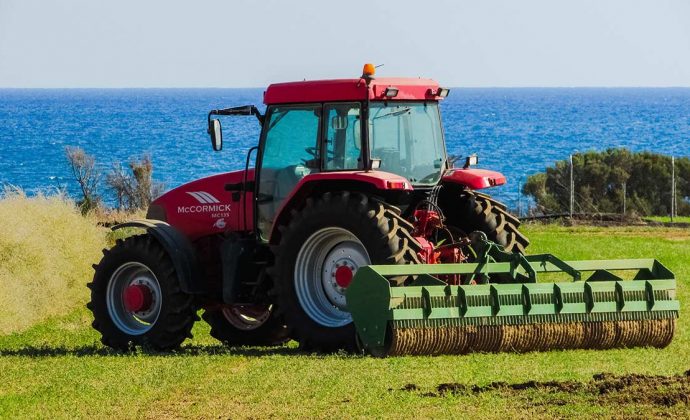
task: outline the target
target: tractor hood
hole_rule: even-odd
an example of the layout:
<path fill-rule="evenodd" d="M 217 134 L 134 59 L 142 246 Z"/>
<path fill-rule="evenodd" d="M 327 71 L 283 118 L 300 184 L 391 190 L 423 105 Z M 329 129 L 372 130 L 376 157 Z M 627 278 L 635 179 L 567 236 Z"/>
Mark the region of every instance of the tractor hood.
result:
<path fill-rule="evenodd" d="M 150 206 L 146 218 L 162 220 L 177 228 L 191 238 L 195 238 L 228 230 L 236 231 L 245 230 L 244 211 L 240 203 L 244 201 L 232 196 L 242 194 L 238 191 L 230 192 L 225 189 L 228 184 L 241 184 L 245 178 L 245 170 L 240 170 L 211 176 L 187 183 L 167 192 L 153 202 Z M 254 181 L 254 170 L 250 169 L 246 174 L 246 181 Z M 251 223 L 251 218 L 247 217 L 247 223 Z M 251 191 L 246 195 L 254 195 Z"/>

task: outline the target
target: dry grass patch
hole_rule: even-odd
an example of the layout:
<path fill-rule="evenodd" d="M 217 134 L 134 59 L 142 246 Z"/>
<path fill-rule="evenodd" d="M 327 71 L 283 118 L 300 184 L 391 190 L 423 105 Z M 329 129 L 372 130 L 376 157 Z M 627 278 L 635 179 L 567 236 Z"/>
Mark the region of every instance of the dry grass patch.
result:
<path fill-rule="evenodd" d="M 108 209 L 100 207 L 91 212 L 98 226 L 111 227 L 118 224 L 137 219 L 146 219 L 146 210 L 139 209 L 137 210 L 131 211 L 119 209 Z"/>
<path fill-rule="evenodd" d="M 0 196 L 0 286 L 0 335 L 22 330 L 49 317 L 70 312 L 77 306 L 85 303 L 89 292 L 85 285 L 93 275 L 91 265 L 100 259 L 100 252 L 105 244 L 105 230 L 97 227 L 94 219 L 82 217 L 74 203 L 61 196 L 44 196 L 28 197 L 21 192 L 7 191 Z"/>

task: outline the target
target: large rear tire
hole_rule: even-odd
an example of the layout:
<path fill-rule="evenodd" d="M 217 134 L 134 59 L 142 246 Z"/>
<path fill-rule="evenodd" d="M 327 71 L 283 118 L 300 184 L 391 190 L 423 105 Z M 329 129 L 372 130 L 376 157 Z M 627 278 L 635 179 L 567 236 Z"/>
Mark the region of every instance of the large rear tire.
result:
<path fill-rule="evenodd" d="M 448 197 L 442 205 L 447 224 L 460 229 L 468 234 L 474 231 L 481 231 L 487 234 L 488 239 L 503 246 L 508 251 L 524 254 L 529 242 L 528 238 L 518 230 L 521 221 L 507 211 L 506 206 L 484 194 L 469 190 L 464 190 L 452 198 Z"/>
<path fill-rule="evenodd" d="M 359 193 L 340 192 L 336 193 L 327 193 L 315 199 L 308 199 L 302 211 L 293 211 L 289 223 L 279 227 L 281 234 L 280 242 L 274 249 L 275 263 L 270 272 L 275 281 L 274 293 L 277 305 L 285 319 L 292 338 L 299 342 L 302 350 L 314 351 L 355 350 L 355 330 L 345 302 L 345 291 L 355 271 L 361 266 L 369 264 L 394 264 L 417 263 L 420 246 L 411 236 L 412 226 L 399 215 L 397 209 Z"/>
<path fill-rule="evenodd" d="M 101 333 L 101 341 L 104 345 L 121 350 L 127 350 L 137 345 L 159 351 L 167 351 L 177 347 L 187 338 L 192 338 L 191 329 L 197 317 L 192 296 L 182 291 L 172 261 L 161 245 L 147 233 L 119 240 L 114 247 L 103 251 L 104 255 L 99 264 L 95 266 L 94 282 L 87 284 L 91 291 L 91 300 L 86 306 L 93 314 L 94 320 L 92 326 Z"/>
<path fill-rule="evenodd" d="M 289 340 L 288 331 L 282 319 L 275 314 L 274 308 L 270 305 L 261 306 L 256 304 L 251 307 L 239 305 L 234 305 L 217 309 L 204 311 L 202 318 L 211 326 L 210 335 L 221 342 L 231 346 L 273 346 L 282 344 Z"/>

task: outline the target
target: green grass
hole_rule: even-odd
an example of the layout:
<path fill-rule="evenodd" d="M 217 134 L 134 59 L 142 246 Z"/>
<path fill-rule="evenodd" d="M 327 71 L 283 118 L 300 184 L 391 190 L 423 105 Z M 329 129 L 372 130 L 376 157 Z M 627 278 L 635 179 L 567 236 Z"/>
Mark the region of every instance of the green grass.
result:
<path fill-rule="evenodd" d="M 22 332 L 0 336 L 0 418 L 10 417 L 227 418 L 308 417 L 464 418 L 469 417 L 505 418 L 542 417 L 655 417 L 663 415 L 686 418 L 689 407 L 684 399 L 642 398 L 640 392 L 687 396 L 688 386 L 633 387 L 607 394 L 579 389 L 569 391 L 542 385 L 520 391 L 504 387 L 482 392 L 467 391 L 442 395 L 436 390 L 440 383 L 456 383 L 482 386 L 498 381 L 514 384 L 529 381 L 589 381 L 597 373 L 664 375 L 678 375 L 690 369 L 690 331 L 687 320 L 690 267 L 690 231 L 680 229 L 559 227 L 534 225 L 523 229 L 532 240 L 531 253 L 551 252 L 567 259 L 656 257 L 674 271 L 678 279 L 678 296 L 683 307 L 676 337 L 668 349 L 633 349 L 598 351 L 561 351 L 521 354 L 476 354 L 464 356 L 414 357 L 379 359 L 346 355 L 300 355 L 294 344 L 281 348 L 223 348 L 210 339 L 206 325 L 199 323 L 194 328 L 195 339 L 186 342 L 181 352 L 166 355 L 141 353 L 120 355 L 103 348 L 91 327 L 89 313 L 83 308 L 39 324 Z"/>
<path fill-rule="evenodd" d="M 671 220 L 670 216 L 647 216 L 642 218 L 658 222 L 668 223 L 672 221 Z M 676 223 L 690 223 L 690 216 L 677 216 L 673 218 L 673 222 Z"/>

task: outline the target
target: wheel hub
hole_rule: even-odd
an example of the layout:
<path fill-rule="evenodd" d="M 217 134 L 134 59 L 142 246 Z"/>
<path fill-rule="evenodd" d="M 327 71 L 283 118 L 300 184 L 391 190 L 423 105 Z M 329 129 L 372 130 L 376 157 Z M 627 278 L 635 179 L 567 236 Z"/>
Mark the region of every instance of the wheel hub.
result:
<path fill-rule="evenodd" d="M 126 310 L 133 313 L 136 312 L 145 312 L 150 308 L 153 300 L 152 292 L 148 287 L 142 284 L 132 284 L 125 289 L 123 293 L 123 302 Z"/>
<path fill-rule="evenodd" d="M 344 263 L 343 265 L 338 267 L 333 275 L 335 279 L 336 284 L 341 288 L 347 288 L 350 284 L 352 280 L 353 276 L 353 269 Z"/>
<path fill-rule="evenodd" d="M 322 282 L 323 290 L 329 302 L 341 311 L 347 311 L 346 298 L 346 289 L 350 284 L 356 271 L 360 266 L 368 264 L 368 257 L 364 255 L 364 251 L 359 243 L 355 242 L 350 238 L 335 245 L 327 255 L 323 263 L 323 271 Z"/>

